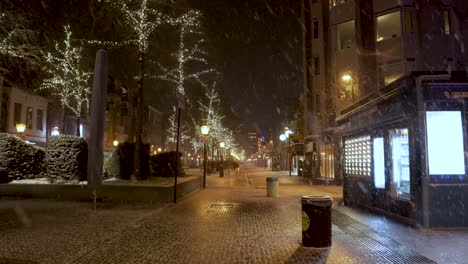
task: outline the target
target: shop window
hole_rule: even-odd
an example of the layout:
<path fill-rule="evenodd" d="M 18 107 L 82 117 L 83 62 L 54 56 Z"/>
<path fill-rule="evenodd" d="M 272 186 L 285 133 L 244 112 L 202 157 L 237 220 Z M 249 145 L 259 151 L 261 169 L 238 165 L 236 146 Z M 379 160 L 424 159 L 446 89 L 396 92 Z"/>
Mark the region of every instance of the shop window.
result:
<path fill-rule="evenodd" d="M 399 198 L 410 199 L 410 178 L 409 155 L 408 132 L 408 128 L 402 129 L 393 129 L 389 131 L 390 146 L 391 150 L 392 174 L 393 193 Z"/>
<path fill-rule="evenodd" d="M 371 141 L 370 136 L 367 135 L 365 136 L 350 138 L 345 140 L 345 173 L 349 175 L 370 176 L 371 160 L 371 153 L 370 149 Z"/>
<path fill-rule="evenodd" d="M 27 106 L 26 109 L 26 126 L 28 129 L 32 129 L 33 127 L 33 108 L 31 106 Z"/>
<path fill-rule="evenodd" d="M 427 139 L 429 174 L 434 175 L 461 175 L 465 174 L 465 163 L 464 159 L 462 115 L 460 111 L 426 111 L 427 135 Z"/>
<path fill-rule="evenodd" d="M 36 129 L 40 131 L 43 131 L 43 110 L 41 109 L 37 109 L 36 118 Z"/>
<path fill-rule="evenodd" d="M 373 138 L 373 165 L 374 183 L 374 187 L 384 189 L 385 187 L 385 160 L 384 143 L 384 139 L 383 137 Z"/>
<path fill-rule="evenodd" d="M 322 177 L 329 178 L 334 178 L 334 148 L 333 144 L 325 144 L 320 147 L 320 173 Z"/>
<path fill-rule="evenodd" d="M 14 115 L 13 119 L 14 123 L 13 126 L 16 126 L 16 124 L 21 123 L 22 123 L 21 118 L 22 120 L 21 116 L 22 108 L 22 104 L 18 103 L 14 103 Z"/>
<path fill-rule="evenodd" d="M 354 20 L 350 20 L 352 21 L 345 22 L 337 25 L 337 39 L 338 41 L 337 46 L 338 50 L 341 50 L 355 47 L 355 29 Z"/>

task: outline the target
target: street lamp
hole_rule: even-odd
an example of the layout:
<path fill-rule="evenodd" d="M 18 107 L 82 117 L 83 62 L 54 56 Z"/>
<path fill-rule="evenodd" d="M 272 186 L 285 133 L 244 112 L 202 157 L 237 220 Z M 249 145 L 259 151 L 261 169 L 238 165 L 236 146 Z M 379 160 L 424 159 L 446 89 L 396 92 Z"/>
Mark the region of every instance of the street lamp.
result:
<path fill-rule="evenodd" d="M 119 145 L 119 141 L 118 140 L 114 140 L 113 142 L 113 146 L 116 147 Z"/>
<path fill-rule="evenodd" d="M 203 188 L 207 187 L 206 186 L 206 172 L 207 154 L 207 143 L 209 135 L 210 130 L 210 126 L 204 125 L 200 128 L 201 131 L 203 144 L 204 148 L 203 155 Z"/>
<path fill-rule="evenodd" d="M 342 75 L 342 78 L 341 78 L 346 87 L 345 88 L 346 90 L 350 90 L 351 91 L 352 101 L 354 104 L 354 92 L 353 79 L 351 75 L 347 73 L 346 73 Z M 350 86 L 350 89 L 347 88 Z"/>
<path fill-rule="evenodd" d="M 26 129 L 26 125 L 22 123 L 17 123 L 16 125 L 16 129 L 19 137 L 22 138 L 24 137 L 24 133 Z"/>
<path fill-rule="evenodd" d="M 54 136 L 59 136 L 60 135 L 59 128 L 57 127 L 53 127 L 52 130 L 51 135 Z"/>
<path fill-rule="evenodd" d="M 224 163 L 223 156 L 224 152 L 225 144 L 224 142 L 220 142 L 219 146 L 221 147 L 220 164 L 220 177 L 224 177 L 224 165 L 223 161 Z"/>
<path fill-rule="evenodd" d="M 286 127 L 285 129 L 286 129 L 285 133 L 280 135 L 280 139 L 282 142 L 286 141 L 287 138 L 288 142 L 288 147 L 287 145 L 288 157 L 287 162 L 288 164 L 289 176 L 291 176 L 292 164 L 292 156 L 290 153 L 290 139 L 289 135 L 294 133 Z"/>

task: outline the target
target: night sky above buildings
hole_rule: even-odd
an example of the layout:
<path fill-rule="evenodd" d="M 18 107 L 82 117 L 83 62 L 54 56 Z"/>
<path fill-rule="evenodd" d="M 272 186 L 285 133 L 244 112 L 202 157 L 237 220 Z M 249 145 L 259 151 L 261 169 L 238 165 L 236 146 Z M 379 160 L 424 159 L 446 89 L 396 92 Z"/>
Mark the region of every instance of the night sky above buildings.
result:
<path fill-rule="evenodd" d="M 242 133 L 247 131 L 265 133 L 271 128 L 279 128 L 280 123 L 290 121 L 294 112 L 297 108 L 299 96 L 302 90 L 302 52 L 300 2 L 292 0 L 190 0 L 189 4 L 194 8 L 201 10 L 205 14 L 204 18 L 210 48 L 209 52 L 215 66 L 222 74 L 220 85 L 222 98 L 226 104 L 231 105 L 227 109 L 243 122 Z"/>
<path fill-rule="evenodd" d="M 276 129 L 290 121 L 299 104 L 299 97 L 302 90 L 302 27 L 299 1 L 291 0 L 178 0 L 180 5 L 199 10 L 203 13 L 203 24 L 207 40 L 209 64 L 222 74 L 218 84 L 225 115 L 226 125 L 238 133 L 238 140 L 249 132 L 257 132 L 266 136 L 269 129 Z M 118 13 L 107 13 L 97 19 L 97 25 L 91 24 L 90 2 L 95 6 L 101 5 L 98 0 L 85 1 L 79 0 L 61 1 L 57 0 L 41 1 L 31 1 L 20 0 L 14 3 L 3 2 L 6 6 L 13 6 L 20 12 L 26 11 L 34 17 L 33 23 L 40 32 L 46 32 L 48 42 L 63 38 L 63 25 L 70 23 L 75 38 L 112 40 L 115 20 L 111 17 L 118 17 Z M 138 67 L 135 60 L 129 58 L 135 54 L 118 51 L 110 51 L 110 69 L 115 68 L 113 73 L 116 78 L 130 80 L 134 77 L 128 72 Z M 163 84 L 150 84 L 146 87 L 153 89 L 145 95 L 145 101 L 153 103 L 160 111 L 170 112 L 173 104 L 173 93 Z M 157 36 L 155 46 L 174 45 L 164 43 L 166 38 Z M 87 56 L 91 67 L 93 54 L 91 51 Z M 48 9 L 43 8 L 45 2 Z M 159 49 L 156 53 L 162 53 Z M 136 84 L 125 84 L 131 86 Z"/>

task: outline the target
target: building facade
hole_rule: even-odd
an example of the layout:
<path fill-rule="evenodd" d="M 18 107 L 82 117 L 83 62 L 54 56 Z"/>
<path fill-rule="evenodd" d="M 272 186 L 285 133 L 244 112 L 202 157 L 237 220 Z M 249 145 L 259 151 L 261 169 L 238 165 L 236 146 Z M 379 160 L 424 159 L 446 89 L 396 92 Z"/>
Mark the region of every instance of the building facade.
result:
<path fill-rule="evenodd" d="M 467 149 L 467 121 L 466 103 L 468 85 L 466 77 L 468 25 L 467 1 L 447 0 L 376 0 L 372 1 L 358 0 L 305 0 L 303 6 L 305 27 L 304 42 L 305 85 L 304 90 L 304 135 L 306 157 L 316 167 L 306 173 L 315 178 L 332 178 L 343 183 L 345 203 L 369 208 L 395 217 L 408 222 L 430 227 L 468 226 L 468 210 L 463 206 L 468 200 L 468 188 L 467 161 L 464 153 Z"/>
<path fill-rule="evenodd" d="M 47 138 L 47 123 L 48 99 L 41 96 L 35 95 L 16 87 L 2 86 L 0 90 L 0 97 L 1 101 L 0 108 L 0 132 L 3 132 L 13 134 L 17 134 L 16 124 L 26 124 L 26 128 L 24 134 L 24 139 L 31 142 L 41 145 L 45 145 Z"/>

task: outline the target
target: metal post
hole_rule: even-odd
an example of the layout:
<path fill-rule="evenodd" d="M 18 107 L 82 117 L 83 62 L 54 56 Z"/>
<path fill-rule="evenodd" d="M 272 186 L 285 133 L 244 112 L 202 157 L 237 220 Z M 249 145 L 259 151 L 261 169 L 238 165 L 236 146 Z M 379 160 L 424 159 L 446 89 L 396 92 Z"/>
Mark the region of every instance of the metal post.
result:
<path fill-rule="evenodd" d="M 220 161 L 220 177 L 224 177 L 224 173 L 223 154 L 224 150 L 222 149 L 221 148 Z"/>
<path fill-rule="evenodd" d="M 206 174 L 207 152 L 206 147 L 207 149 L 206 145 L 208 144 L 204 143 L 204 149 L 203 166 L 203 189 L 205 189 L 206 185 Z"/>
<path fill-rule="evenodd" d="M 292 165 L 292 153 L 290 151 L 290 147 L 291 141 L 290 143 L 290 138 L 288 138 L 288 162 L 289 172 L 289 176 L 293 176 L 291 175 Z"/>
<path fill-rule="evenodd" d="M 182 108 L 178 107 L 177 124 L 177 130 L 176 147 L 176 151 L 175 170 L 175 174 L 174 189 L 174 193 L 173 202 L 176 203 L 177 195 L 176 196 L 177 185 L 178 171 L 179 153 L 179 147 L 180 129 L 181 110 L 181 109 Z"/>

